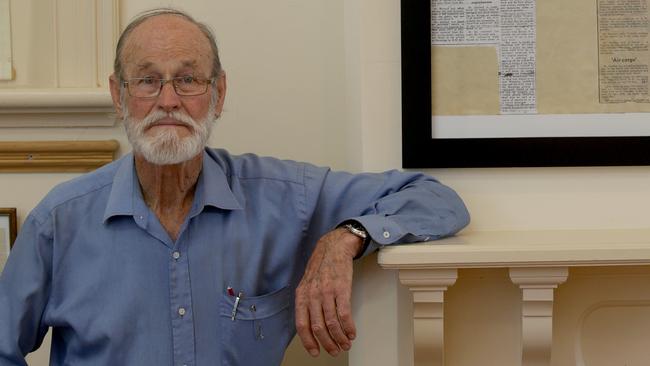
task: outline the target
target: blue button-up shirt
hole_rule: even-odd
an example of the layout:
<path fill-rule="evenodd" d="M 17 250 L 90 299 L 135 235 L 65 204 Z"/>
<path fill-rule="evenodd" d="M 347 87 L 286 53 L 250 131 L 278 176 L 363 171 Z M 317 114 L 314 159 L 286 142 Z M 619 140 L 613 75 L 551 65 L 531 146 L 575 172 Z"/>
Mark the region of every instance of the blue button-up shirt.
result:
<path fill-rule="evenodd" d="M 51 365 L 136 366 L 280 365 L 285 349 L 295 333 L 293 316 L 294 292 L 318 237 L 350 218 L 363 224 L 373 239 L 367 253 L 382 245 L 433 239 L 455 233 L 468 223 L 468 213 L 456 193 L 426 175 L 395 172 L 352 175 L 306 164 L 248 155 L 232 156 L 222 150 L 206 149 L 193 203 L 176 241 L 172 240 L 143 199 L 131 154 L 109 165 L 54 188 L 27 217 L 0 279 L 0 365 L 25 365 L 24 355 L 38 348 L 48 328 L 52 327 Z"/>

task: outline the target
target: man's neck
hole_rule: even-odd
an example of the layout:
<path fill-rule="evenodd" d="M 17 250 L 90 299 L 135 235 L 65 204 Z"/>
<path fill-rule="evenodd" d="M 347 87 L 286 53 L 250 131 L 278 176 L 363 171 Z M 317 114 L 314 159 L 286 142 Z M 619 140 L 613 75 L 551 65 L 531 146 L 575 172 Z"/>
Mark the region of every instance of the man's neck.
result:
<path fill-rule="evenodd" d="M 176 240 L 179 234 L 181 226 L 188 214 L 193 201 L 196 186 L 202 167 L 203 153 L 189 160 L 178 164 L 168 165 L 156 165 L 145 160 L 142 156 L 135 154 L 135 163 L 136 171 L 143 195 L 146 204 L 156 215 L 172 239 Z"/>

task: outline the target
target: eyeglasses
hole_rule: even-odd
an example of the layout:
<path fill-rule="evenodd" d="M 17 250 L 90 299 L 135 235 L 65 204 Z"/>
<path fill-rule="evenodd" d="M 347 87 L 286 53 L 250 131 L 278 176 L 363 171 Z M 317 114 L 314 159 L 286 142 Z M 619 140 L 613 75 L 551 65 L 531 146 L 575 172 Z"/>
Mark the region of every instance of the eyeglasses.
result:
<path fill-rule="evenodd" d="M 127 88 L 129 95 L 133 97 L 144 98 L 153 98 L 159 95 L 164 85 L 168 82 L 172 82 L 175 92 L 180 96 L 195 96 L 203 94 L 207 92 L 208 86 L 214 82 L 214 78 L 210 79 L 196 78 L 192 76 L 183 76 L 170 79 L 161 79 L 148 77 L 140 78 L 133 78 L 123 81 L 123 85 Z"/>

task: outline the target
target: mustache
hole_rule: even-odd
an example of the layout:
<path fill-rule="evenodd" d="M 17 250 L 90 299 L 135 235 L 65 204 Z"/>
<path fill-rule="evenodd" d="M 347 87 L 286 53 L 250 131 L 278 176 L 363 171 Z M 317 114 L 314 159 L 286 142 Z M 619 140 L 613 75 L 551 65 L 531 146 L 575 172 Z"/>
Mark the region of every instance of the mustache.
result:
<path fill-rule="evenodd" d="M 155 110 L 149 114 L 138 123 L 140 131 L 143 131 L 157 124 L 161 120 L 166 118 L 170 118 L 174 120 L 179 124 L 189 128 L 195 132 L 198 126 L 196 121 L 188 115 L 180 111 L 166 112 L 159 110 Z"/>

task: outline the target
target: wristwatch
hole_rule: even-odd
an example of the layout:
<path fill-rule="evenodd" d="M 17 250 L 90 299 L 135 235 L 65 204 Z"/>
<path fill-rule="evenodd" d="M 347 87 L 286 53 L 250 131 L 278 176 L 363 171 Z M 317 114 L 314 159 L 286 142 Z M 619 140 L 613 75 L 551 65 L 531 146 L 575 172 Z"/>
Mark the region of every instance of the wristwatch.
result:
<path fill-rule="evenodd" d="M 363 240 L 363 245 L 361 249 L 358 253 L 353 259 L 355 260 L 361 258 L 366 251 L 369 245 L 371 239 L 368 233 L 364 227 L 359 223 L 355 221 L 348 221 L 339 226 L 346 229 L 351 233 L 355 235 Z"/>
<path fill-rule="evenodd" d="M 349 231 L 349 232 L 357 236 L 362 239 L 363 239 L 364 243 L 368 237 L 368 234 L 364 227 L 357 223 L 348 223 L 341 226 L 345 228 Z"/>

